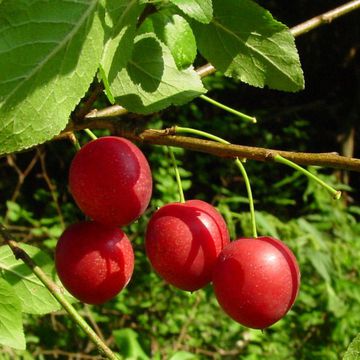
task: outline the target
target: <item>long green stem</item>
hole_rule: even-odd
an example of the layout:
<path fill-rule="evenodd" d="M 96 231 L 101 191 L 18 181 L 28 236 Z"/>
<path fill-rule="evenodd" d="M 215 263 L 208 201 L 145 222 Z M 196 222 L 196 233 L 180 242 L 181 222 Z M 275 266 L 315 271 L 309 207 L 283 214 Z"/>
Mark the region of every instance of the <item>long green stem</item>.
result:
<path fill-rule="evenodd" d="M 328 191 L 334 198 L 335 199 L 340 199 L 341 195 L 341 191 L 338 191 L 327 184 L 318 177 L 295 163 L 285 158 L 278 154 L 273 157 L 274 161 L 291 167 L 299 171 L 309 178 L 317 182 L 318 183 Z"/>
<path fill-rule="evenodd" d="M 251 217 L 252 233 L 254 238 L 257 238 L 257 231 L 255 213 L 253 197 L 249 179 L 246 171 L 245 168 L 242 163 L 238 158 L 236 158 L 235 163 L 237 165 L 241 172 L 244 179 L 245 184 L 248 196 L 250 211 Z"/>
<path fill-rule="evenodd" d="M 172 161 L 174 170 L 179 192 L 180 201 L 181 203 L 185 203 L 185 199 L 183 189 L 180 174 L 177 165 L 173 150 L 172 149 L 169 145 L 168 147 L 167 147 Z"/>
<path fill-rule="evenodd" d="M 87 128 L 83 130 L 87 133 L 87 134 L 92 140 L 96 140 L 97 138 L 97 136 L 89 129 Z"/>
<path fill-rule="evenodd" d="M 78 140 L 76 140 L 75 144 L 74 142 L 74 146 L 77 152 L 78 151 L 82 148 L 81 147 L 80 144 Z"/>
<path fill-rule="evenodd" d="M 73 134 L 73 143 L 76 150 L 77 151 L 79 151 L 81 148 L 81 146 L 77 137 L 74 132 Z"/>
<path fill-rule="evenodd" d="M 231 143 L 219 137 L 209 133 L 205 132 L 204 131 L 186 127 L 182 127 L 176 126 L 175 129 L 175 133 L 189 133 L 195 135 L 197 135 L 208 138 L 208 139 L 216 141 L 220 143 L 226 144 L 230 144 Z"/>
<path fill-rule="evenodd" d="M 110 348 L 105 344 L 81 316 L 63 294 L 61 289 L 43 272 L 41 268 L 37 266 L 33 259 L 21 248 L 18 245 L 6 228 L 0 223 L 0 237 L 3 238 L 11 249 L 17 259 L 21 259 L 31 270 L 44 285 L 65 310 L 74 321 L 88 336 L 95 344 L 98 348 L 100 352 L 104 354 L 109 360 L 120 360 L 119 356 L 112 352 Z"/>
<path fill-rule="evenodd" d="M 257 121 L 255 117 L 252 117 L 241 112 L 223 104 L 219 102 L 204 95 L 200 95 L 200 98 L 212 104 L 213 105 L 218 107 L 228 112 L 233 114 L 246 121 L 253 122 L 251 123 L 256 123 Z"/>
<path fill-rule="evenodd" d="M 256 220 L 254 205 L 250 182 L 245 169 L 241 161 L 237 157 L 234 162 L 240 170 L 243 176 L 246 188 L 249 201 L 250 212 L 253 236 L 256 238 L 257 237 Z M 221 138 L 206 132 L 199 130 L 185 127 L 181 127 L 175 126 L 175 133 L 188 133 L 201 136 L 224 144 L 229 144 L 231 143 Z"/>

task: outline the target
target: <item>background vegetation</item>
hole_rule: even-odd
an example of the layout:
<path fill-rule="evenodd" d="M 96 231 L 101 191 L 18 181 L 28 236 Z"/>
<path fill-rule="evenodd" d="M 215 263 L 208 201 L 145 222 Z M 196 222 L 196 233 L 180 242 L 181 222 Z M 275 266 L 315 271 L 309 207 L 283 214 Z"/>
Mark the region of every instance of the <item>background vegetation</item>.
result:
<path fill-rule="evenodd" d="M 152 270 L 144 254 L 143 237 L 148 218 L 158 206 L 179 199 L 167 149 L 159 146 L 141 146 L 151 164 L 154 180 L 154 192 L 151 206 L 140 220 L 124 229 L 136 247 L 136 266 L 133 278 L 128 287 L 114 300 L 102 306 L 75 305 L 112 348 L 117 349 L 126 357 L 137 359 L 170 359 L 175 352 L 184 351 L 171 359 L 339 359 L 360 329 L 360 289 L 359 285 L 360 253 L 360 174 L 315 168 L 310 169 L 339 189 L 347 191 L 341 201 L 334 201 L 324 190 L 300 175 L 278 164 L 248 161 L 246 165 L 254 193 L 259 233 L 278 237 L 291 247 L 299 260 L 302 274 L 301 291 L 293 309 L 282 321 L 264 332 L 244 328 L 227 318 L 219 308 L 210 287 L 192 294 L 179 291 L 165 284 Z M 233 80 L 226 79 L 219 73 L 204 80 L 211 97 L 258 118 L 258 125 L 248 124 L 198 99 L 185 106 L 170 109 L 146 118 L 150 128 L 174 125 L 189 126 L 211 132 L 234 143 L 297 151 L 320 152 L 336 151 L 349 156 L 360 157 L 359 121 L 360 87 L 359 50 L 360 29 L 359 14 L 355 13 L 299 38 L 297 43 L 306 81 L 306 90 L 293 94 L 254 88 Z M 74 204 L 67 187 L 68 168 L 75 151 L 68 141 L 51 142 L 32 151 L 0 158 L 0 212 L 2 220 L 21 242 L 38 246 L 52 256 L 57 239 L 67 224 L 82 220 L 83 216 Z M 180 166 L 187 198 L 200 198 L 215 204 L 226 218 L 233 239 L 250 234 L 248 207 L 243 180 L 231 161 L 177 149 L 176 153 Z M 25 319 L 27 350 L 21 353 L 3 346 L 0 350 L 0 359 L 95 359 L 99 357 L 95 348 L 62 310 L 42 317 L 27 315 Z M 336 1 L 276 1 L 260 1 L 272 14 L 290 27 L 337 5 Z M 122 121 L 139 121 L 132 115 L 126 115 Z M 95 106 L 100 107 L 108 105 L 104 97 Z M 82 144 L 89 140 L 85 135 L 80 135 Z"/>

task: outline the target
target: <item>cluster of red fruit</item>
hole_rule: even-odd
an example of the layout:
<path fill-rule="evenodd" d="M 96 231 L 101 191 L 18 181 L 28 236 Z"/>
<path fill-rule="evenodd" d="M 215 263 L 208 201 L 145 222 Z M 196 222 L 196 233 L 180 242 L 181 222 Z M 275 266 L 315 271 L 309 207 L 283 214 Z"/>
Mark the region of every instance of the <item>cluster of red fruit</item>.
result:
<path fill-rule="evenodd" d="M 241 324 L 254 328 L 266 328 L 282 318 L 292 306 L 299 290 L 300 274 L 296 259 L 287 246 L 279 240 L 270 237 L 244 238 L 231 242 L 225 221 L 217 210 L 208 203 L 198 200 L 190 200 L 183 203 L 167 204 L 155 212 L 148 224 L 145 243 L 147 256 L 157 273 L 168 283 L 182 290 L 195 291 L 212 282 L 217 300 L 226 313 Z M 134 255 L 130 241 L 119 227 L 126 225 L 137 219 L 147 208 L 152 192 L 152 181 L 150 168 L 142 152 L 131 141 L 118 137 L 108 136 L 90 142 L 78 152 L 71 164 L 69 181 L 72 194 L 80 209 L 94 220 L 73 224 L 63 233 L 57 245 L 55 258 L 57 271 L 63 284 L 70 293 L 83 302 L 94 304 L 100 304 L 112 298 L 126 286 L 132 275 L 134 264 Z"/>

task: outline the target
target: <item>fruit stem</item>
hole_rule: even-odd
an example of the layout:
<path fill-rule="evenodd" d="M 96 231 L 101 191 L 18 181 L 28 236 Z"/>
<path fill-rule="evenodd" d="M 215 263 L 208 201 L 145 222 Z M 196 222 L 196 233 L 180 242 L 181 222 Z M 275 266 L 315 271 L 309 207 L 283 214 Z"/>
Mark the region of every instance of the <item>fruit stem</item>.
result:
<path fill-rule="evenodd" d="M 87 128 L 83 130 L 87 133 L 87 134 L 92 140 L 96 140 L 98 137 L 89 129 Z"/>
<path fill-rule="evenodd" d="M 173 150 L 172 149 L 170 146 L 167 146 L 172 162 L 175 173 L 175 175 L 178 187 L 180 200 L 181 203 L 185 203 L 185 199 L 183 189 L 180 174 L 177 165 Z"/>
<path fill-rule="evenodd" d="M 257 237 L 256 218 L 255 215 L 254 203 L 250 183 L 250 181 L 247 175 L 247 173 L 244 166 L 241 161 L 237 158 L 236 158 L 235 162 L 237 166 L 240 170 L 244 179 L 245 184 L 248 195 L 249 204 L 251 219 L 252 230 L 252 234 L 254 238 L 258 238 Z"/>
<path fill-rule="evenodd" d="M 249 201 L 250 215 L 251 216 L 252 232 L 255 239 L 257 237 L 256 220 L 254 205 L 250 182 L 246 172 L 245 168 L 239 158 L 235 158 L 235 162 L 237 166 L 240 170 L 243 176 L 246 188 Z M 188 133 L 201 136 L 224 144 L 229 144 L 231 143 L 221 138 L 206 132 L 192 128 L 182 127 L 175 126 L 175 133 Z"/>
<path fill-rule="evenodd" d="M 183 127 L 175 126 L 175 133 L 190 133 L 190 134 L 202 136 L 211 140 L 217 141 L 217 142 L 225 144 L 229 144 L 231 143 L 219 137 L 209 133 L 205 132 L 204 131 L 186 127 Z"/>
<path fill-rule="evenodd" d="M 72 133 L 72 137 L 71 135 L 72 142 L 76 150 L 77 151 L 78 151 L 82 148 L 81 147 L 80 143 L 75 133 Z"/>
<path fill-rule="evenodd" d="M 223 104 L 219 102 L 204 95 L 200 95 L 200 98 L 224 110 L 237 116 L 246 121 L 248 121 L 253 123 L 257 123 L 257 121 L 255 117 L 252 117 L 241 112 Z"/>
<path fill-rule="evenodd" d="M 334 199 L 338 200 L 341 196 L 341 191 L 338 191 L 327 184 L 322 180 L 318 177 L 302 167 L 295 163 L 285 158 L 278 154 L 276 154 L 273 159 L 274 161 L 291 167 L 299 171 L 309 178 L 315 181 L 321 185 L 323 187 L 332 195 Z"/>
<path fill-rule="evenodd" d="M 58 285 L 53 282 L 24 250 L 18 246 L 17 242 L 13 240 L 12 236 L 4 226 L 0 223 L 0 237 L 4 239 L 7 244 L 11 249 L 17 260 L 21 259 L 44 285 L 65 310 L 67 311 L 69 315 L 96 345 L 101 353 L 111 360 L 120 360 L 119 356 L 112 352 L 112 351 L 99 337 L 76 310 L 63 294 L 64 290 L 59 287 Z"/>

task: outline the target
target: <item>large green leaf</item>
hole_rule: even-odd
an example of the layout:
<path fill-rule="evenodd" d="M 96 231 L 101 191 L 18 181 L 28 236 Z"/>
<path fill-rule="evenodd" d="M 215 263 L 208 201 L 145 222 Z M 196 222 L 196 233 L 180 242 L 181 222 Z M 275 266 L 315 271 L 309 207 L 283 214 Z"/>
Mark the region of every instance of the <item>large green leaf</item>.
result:
<path fill-rule="evenodd" d="M 200 78 L 192 67 L 182 71 L 178 70 L 170 51 L 167 47 L 152 34 L 143 34 L 136 37 L 132 57 L 126 67 L 118 75 L 110 85 L 112 93 L 118 102 L 123 106 L 130 111 L 144 114 L 154 112 L 170 106 L 171 104 L 180 105 L 185 103 L 205 92 Z"/>
<path fill-rule="evenodd" d="M 360 360 L 360 332 L 356 337 L 351 343 L 345 354 L 343 358 L 343 360 Z"/>
<path fill-rule="evenodd" d="M 101 60 L 101 67 L 100 76 L 104 83 L 106 91 L 111 93 L 109 85 L 116 76 L 119 71 L 124 67 L 131 56 L 136 30 L 137 20 L 144 7 L 140 5 L 138 0 L 106 0 L 106 12 L 105 21 L 107 25 L 106 28 L 106 41 Z"/>
<path fill-rule="evenodd" d="M 23 331 L 22 322 L 22 317 L 20 300 L 18 298 L 11 285 L 6 282 L 5 280 L 0 278 L 0 344 L 18 349 L 25 349 L 25 339 Z"/>
<path fill-rule="evenodd" d="M 189 24 L 185 18 L 167 9 L 165 9 L 148 17 L 141 26 L 139 32 L 144 33 L 149 32 L 153 32 L 170 50 L 178 68 L 181 69 L 189 67 L 195 59 L 197 52 L 195 37 Z"/>
<path fill-rule="evenodd" d="M 50 139 L 64 128 L 71 112 L 89 87 L 98 67 L 104 39 L 103 27 L 97 13 L 98 0 L 69 1 L 53 0 L 49 1 L 41 0 L 28 1 L 24 0 L 15 1 L 7 0 L 0 4 L 0 30 L 1 34 L 0 49 L 0 154 L 16 151 L 38 144 Z"/>
<path fill-rule="evenodd" d="M 180 9 L 187 15 L 192 18 L 202 23 L 209 23 L 211 20 L 213 15 L 212 0 L 169 0 L 174 4 Z"/>
<path fill-rule="evenodd" d="M 11 250 L 8 246 L 2 246 L 0 249 L 0 268 L 2 271 L 2 276 L 12 287 L 16 294 L 20 299 L 23 312 L 35 314 L 43 314 L 57 310 L 61 307 L 43 284 L 32 272 L 27 265 L 16 259 Z M 39 249 L 29 245 L 21 244 L 21 246 L 42 269 L 48 276 L 54 278 L 55 272 L 52 259 L 46 254 Z"/>
<path fill-rule="evenodd" d="M 227 76 L 233 77 L 251 85 L 259 87 L 269 86 L 270 88 L 287 91 L 298 91 L 304 87 L 304 81 L 300 63 L 293 36 L 285 25 L 275 20 L 269 12 L 250 0 L 231 0 L 225 1 L 213 0 L 214 17 L 211 23 L 206 25 L 193 22 L 198 48 L 204 57 Z"/>

